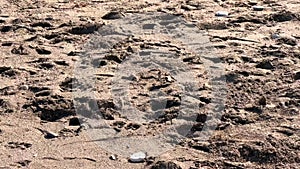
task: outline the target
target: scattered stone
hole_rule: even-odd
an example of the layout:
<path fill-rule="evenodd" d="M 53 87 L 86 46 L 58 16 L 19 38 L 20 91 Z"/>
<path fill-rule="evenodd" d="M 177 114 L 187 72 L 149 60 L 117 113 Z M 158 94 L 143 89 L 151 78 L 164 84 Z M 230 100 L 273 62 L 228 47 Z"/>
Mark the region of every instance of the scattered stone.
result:
<path fill-rule="evenodd" d="M 255 6 L 257 5 L 253 6 L 253 10 L 256 11 L 263 11 L 264 10 L 264 6 Z"/>
<path fill-rule="evenodd" d="M 151 168 L 152 169 L 182 169 L 181 167 L 173 162 L 169 161 L 170 162 L 162 161 L 158 161 L 158 162 L 154 164 Z"/>
<path fill-rule="evenodd" d="M 29 160 L 24 160 L 22 161 L 18 161 L 17 163 L 21 165 L 23 167 L 30 166 L 28 165 L 32 162 Z"/>
<path fill-rule="evenodd" d="M 130 158 L 129 161 L 133 163 L 137 163 L 144 162 L 146 157 L 146 153 L 142 152 L 139 152 L 135 153 L 131 155 L 130 154 Z"/>
<path fill-rule="evenodd" d="M 17 47 L 14 47 L 11 51 L 11 53 L 19 55 L 28 55 L 29 54 L 27 50 L 21 45 Z"/>
<path fill-rule="evenodd" d="M 108 13 L 103 16 L 102 19 L 107 20 L 121 19 L 122 18 L 125 16 L 122 12 L 112 11 Z"/>
<path fill-rule="evenodd" d="M 24 150 L 33 146 L 32 145 L 31 143 L 19 142 L 7 142 L 9 143 L 5 146 L 12 149 L 16 149 L 17 148 L 23 150 Z"/>
<path fill-rule="evenodd" d="M 216 12 L 215 16 L 220 17 L 228 17 L 229 15 L 229 13 L 225 11 L 220 11 Z"/>

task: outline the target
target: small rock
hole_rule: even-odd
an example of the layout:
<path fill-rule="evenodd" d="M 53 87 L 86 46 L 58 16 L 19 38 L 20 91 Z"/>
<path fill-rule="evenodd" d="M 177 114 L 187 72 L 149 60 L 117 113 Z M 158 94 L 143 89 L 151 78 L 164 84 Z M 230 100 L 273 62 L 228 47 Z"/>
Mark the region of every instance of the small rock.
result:
<path fill-rule="evenodd" d="M 187 11 L 196 10 L 197 8 L 197 7 L 189 5 L 181 5 L 181 9 L 183 9 Z"/>
<path fill-rule="evenodd" d="M 138 163 L 143 162 L 145 161 L 146 155 L 144 152 L 139 152 L 132 154 L 130 157 L 129 161 L 134 163 Z"/>
<path fill-rule="evenodd" d="M 294 19 L 297 19 L 297 15 L 289 11 L 284 10 L 282 11 L 281 11 L 277 13 L 273 14 L 270 16 L 270 20 L 278 22 L 283 22 L 290 21 Z"/>
<path fill-rule="evenodd" d="M 11 51 L 11 53 L 19 55 L 28 55 L 29 54 L 27 50 L 21 45 L 17 47 L 14 47 Z"/>
<path fill-rule="evenodd" d="M 264 10 L 264 6 L 259 6 L 255 5 L 254 7 L 253 5 L 253 10 L 256 11 L 263 11 Z"/>
<path fill-rule="evenodd" d="M 24 22 L 22 19 L 18 18 L 14 19 L 10 22 L 13 24 L 20 24 Z"/>
<path fill-rule="evenodd" d="M 297 44 L 297 40 L 295 38 L 289 37 L 284 37 L 284 36 L 279 38 L 278 37 L 277 42 L 286 44 L 292 46 L 296 46 Z"/>
<path fill-rule="evenodd" d="M 112 11 L 108 13 L 103 16 L 102 19 L 107 20 L 111 20 L 123 18 L 125 16 L 122 12 Z"/>
<path fill-rule="evenodd" d="M 49 139 L 51 139 L 59 137 L 59 134 L 53 132 L 38 128 L 35 128 L 38 130 L 42 133 L 44 134 L 44 138 Z"/>
<path fill-rule="evenodd" d="M 258 105 L 263 105 L 263 106 L 267 105 L 267 103 L 266 96 L 265 98 L 264 96 L 260 98 L 258 102 L 260 104 Z"/>
<path fill-rule="evenodd" d="M 280 37 L 280 35 L 276 33 L 275 33 L 271 35 L 271 38 L 274 39 L 279 39 Z"/>
<path fill-rule="evenodd" d="M 273 69 L 274 69 L 274 67 L 270 61 L 263 61 L 256 65 L 256 68 L 266 69 L 270 69 L 268 70 Z"/>
<path fill-rule="evenodd" d="M 107 54 L 104 58 L 104 59 L 109 60 L 110 60 L 114 61 L 118 63 L 122 63 L 122 62 L 124 58 L 123 58 L 120 56 L 112 54 L 108 55 Z"/>
<path fill-rule="evenodd" d="M 298 72 L 296 72 L 294 76 L 294 80 L 300 80 L 300 71 Z"/>
<path fill-rule="evenodd" d="M 59 134 L 49 131 L 45 131 L 45 136 L 43 136 L 47 139 L 51 139 L 59 137 Z"/>
<path fill-rule="evenodd" d="M 109 157 L 110 160 L 114 160 L 114 161 L 118 159 L 118 156 L 114 154 Z"/>
<path fill-rule="evenodd" d="M 8 42 L 10 41 L 6 42 L 4 42 L 3 41 L 2 46 L 12 46 L 13 44 L 13 42 Z"/>
<path fill-rule="evenodd" d="M 1 32 L 8 32 L 14 28 L 11 26 L 5 25 L 7 26 L 1 26 L 0 29 Z"/>
<path fill-rule="evenodd" d="M 74 27 L 70 30 L 68 31 L 72 34 L 79 35 L 85 34 L 89 34 L 93 33 L 99 29 L 100 25 L 101 24 L 95 24 L 89 23 L 87 24 Z"/>
<path fill-rule="evenodd" d="M 74 117 L 70 119 L 69 122 L 69 126 L 80 126 L 80 124 L 81 126 L 80 121 L 78 117 Z"/>
<path fill-rule="evenodd" d="M 29 88 L 29 86 L 27 85 L 22 85 L 18 88 L 21 90 L 28 90 Z"/>
<path fill-rule="evenodd" d="M 220 11 L 216 12 L 215 16 L 221 17 L 225 17 L 229 16 L 229 13 L 225 11 Z"/>
<path fill-rule="evenodd" d="M 65 60 L 58 60 L 53 62 L 55 63 L 55 64 L 63 66 L 69 66 L 69 62 L 68 64 Z"/>
<path fill-rule="evenodd" d="M 211 147 L 210 143 L 206 142 L 198 142 L 194 143 L 190 146 L 193 148 L 197 150 L 199 150 L 205 152 L 210 152 L 210 148 L 211 150 L 210 145 Z"/>
<path fill-rule="evenodd" d="M 156 164 L 151 167 L 151 169 L 183 169 L 178 165 L 173 162 L 159 161 L 158 161 Z"/>
<path fill-rule="evenodd" d="M 41 55 L 47 55 L 51 54 L 51 51 L 47 50 L 43 48 L 36 48 L 36 52 Z"/>
<path fill-rule="evenodd" d="M 140 128 L 142 126 L 140 124 L 134 123 L 130 123 L 124 128 L 128 130 L 130 129 L 133 130 L 136 130 Z"/>
<path fill-rule="evenodd" d="M 47 62 L 39 64 L 39 67 L 45 69 L 50 69 L 54 67 L 55 65 L 51 63 Z"/>
<path fill-rule="evenodd" d="M 24 167 L 29 166 L 29 164 L 32 162 L 29 160 L 25 160 L 21 161 L 18 161 L 17 163 Z"/>
<path fill-rule="evenodd" d="M 76 51 L 72 51 L 70 52 L 66 55 L 71 56 L 75 56 L 81 53 Z"/>
<path fill-rule="evenodd" d="M 205 122 L 207 119 L 207 115 L 205 114 L 198 114 L 196 120 L 196 122 L 205 123 Z"/>
<path fill-rule="evenodd" d="M 49 22 L 45 22 L 44 21 L 40 22 L 37 22 L 30 25 L 30 26 L 35 27 L 40 27 L 44 28 L 48 27 L 52 27 L 52 26 Z"/>
<path fill-rule="evenodd" d="M 0 67 L 0 74 L 1 74 L 7 71 L 12 69 L 12 67 L 8 66 L 10 67 L 4 66 L 2 67 Z"/>

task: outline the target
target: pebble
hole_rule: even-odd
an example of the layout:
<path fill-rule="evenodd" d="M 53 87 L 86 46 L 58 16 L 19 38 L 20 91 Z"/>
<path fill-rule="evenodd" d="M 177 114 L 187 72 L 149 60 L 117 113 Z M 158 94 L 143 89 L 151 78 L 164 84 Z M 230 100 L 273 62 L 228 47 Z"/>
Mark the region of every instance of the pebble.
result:
<path fill-rule="evenodd" d="M 188 11 L 195 10 L 198 8 L 190 5 L 182 5 L 181 8 Z"/>
<path fill-rule="evenodd" d="M 111 160 L 117 160 L 118 158 L 118 156 L 113 154 L 114 155 L 112 155 L 108 158 Z"/>
<path fill-rule="evenodd" d="M 271 37 L 272 39 L 276 39 L 280 38 L 280 35 L 276 33 L 274 34 L 272 34 Z"/>
<path fill-rule="evenodd" d="M 294 79 L 295 80 L 300 80 L 300 70 L 299 72 L 295 72 Z"/>
<path fill-rule="evenodd" d="M 54 138 L 59 137 L 59 134 L 49 131 L 45 131 L 45 136 L 43 136 L 47 139 L 51 139 Z"/>
<path fill-rule="evenodd" d="M 265 7 L 263 6 L 253 6 L 253 10 L 256 11 L 263 11 Z"/>
<path fill-rule="evenodd" d="M 215 16 L 221 17 L 225 17 L 229 16 L 229 13 L 225 11 L 220 11 L 216 12 Z"/>
<path fill-rule="evenodd" d="M 144 161 L 146 157 L 146 153 L 142 152 L 139 152 L 135 153 L 131 155 L 130 156 L 130 160 L 129 158 L 130 162 L 137 163 L 144 162 Z"/>

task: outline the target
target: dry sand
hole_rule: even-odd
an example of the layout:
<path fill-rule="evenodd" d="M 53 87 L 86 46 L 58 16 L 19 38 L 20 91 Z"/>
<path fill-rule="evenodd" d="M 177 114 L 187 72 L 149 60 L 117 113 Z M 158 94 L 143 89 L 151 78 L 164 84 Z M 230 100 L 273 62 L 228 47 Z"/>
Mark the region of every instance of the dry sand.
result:
<path fill-rule="evenodd" d="M 120 168 L 128 169 L 139 168 L 168 169 L 221 168 L 300 168 L 300 49 L 300 2 L 296 0 L 268 0 L 252 2 L 237 0 L 179 0 L 175 1 L 163 0 L 143 1 L 91 0 L 3 0 L 0 3 L 0 41 L 1 45 L 0 74 L 0 169 L 21 168 L 68 168 L 109 169 Z M 91 137 L 87 129 L 76 126 L 69 126 L 69 121 L 76 116 L 72 95 L 72 80 L 74 80 L 74 70 L 85 45 L 106 25 L 116 23 L 130 15 L 149 13 L 147 12 L 173 14 L 195 24 L 210 40 L 210 46 L 214 48 L 214 53 L 223 62 L 227 93 L 225 107 L 218 122 L 217 130 L 204 142 L 196 135 L 201 132 L 210 108 L 212 88 L 208 86 L 210 76 L 205 69 L 205 58 L 198 58 L 185 59 L 194 69 L 191 73 L 199 83 L 201 105 L 197 111 L 197 124 L 192 129 L 194 135 L 181 141 L 179 145 L 154 157 L 149 157 L 142 163 L 130 163 L 127 156 L 119 156 L 114 160 L 109 159 L 113 153 L 107 148 L 101 147 Z M 147 36 L 124 42 L 113 47 L 111 56 L 98 56 L 93 58 L 99 66 L 98 78 L 95 82 L 95 94 L 100 113 L 108 125 L 124 135 L 155 135 L 176 120 L 177 96 L 175 91 L 179 91 L 169 74 L 159 69 L 139 74 L 131 89 L 132 104 L 142 111 L 149 109 L 149 94 L 153 86 L 170 95 L 171 103 L 165 113 L 152 123 L 144 124 L 123 118 L 115 108 L 111 93 L 111 81 L 115 75 L 116 67 L 122 65 L 126 56 L 147 47 L 157 49 L 163 48 L 168 51 L 177 51 L 180 59 L 188 54 L 181 45 L 159 35 L 149 40 Z M 217 11 L 230 12 L 228 17 L 215 17 Z M 264 11 L 254 11 L 252 5 L 264 5 Z M 107 18 L 102 17 L 111 11 L 121 12 Z M 48 133 L 47 131 L 54 132 L 54 136 Z"/>

